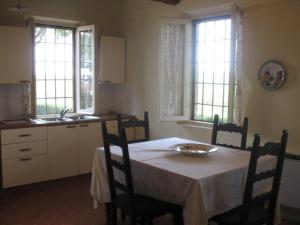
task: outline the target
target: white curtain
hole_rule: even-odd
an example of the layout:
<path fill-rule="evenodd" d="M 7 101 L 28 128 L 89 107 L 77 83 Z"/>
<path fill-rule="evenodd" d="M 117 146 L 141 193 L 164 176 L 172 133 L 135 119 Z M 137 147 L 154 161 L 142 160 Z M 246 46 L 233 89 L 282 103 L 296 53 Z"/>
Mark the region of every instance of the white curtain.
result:
<path fill-rule="evenodd" d="M 235 88 L 234 92 L 233 109 L 233 122 L 237 124 L 241 124 L 242 122 L 242 97 L 241 76 L 242 48 L 242 34 L 243 14 L 241 10 L 238 5 L 234 4 L 232 7 L 231 11 L 232 25 L 232 44 L 234 44 L 234 54 L 232 54 L 233 72 Z"/>
<path fill-rule="evenodd" d="M 184 83 L 184 76 L 185 42 L 185 24 L 169 23 L 164 23 L 162 33 L 162 40 L 163 42 L 161 51 L 163 59 L 162 72 L 161 97 L 160 101 L 162 101 L 161 103 L 162 117 L 183 116 L 183 105 L 184 95 L 183 91 Z"/>

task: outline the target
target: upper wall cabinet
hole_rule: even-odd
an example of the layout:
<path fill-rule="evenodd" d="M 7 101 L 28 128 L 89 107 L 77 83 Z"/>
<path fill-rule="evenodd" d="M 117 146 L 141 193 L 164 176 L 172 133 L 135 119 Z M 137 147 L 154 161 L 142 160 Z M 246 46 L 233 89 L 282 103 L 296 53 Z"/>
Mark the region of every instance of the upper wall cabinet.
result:
<path fill-rule="evenodd" d="M 5 26 L 0 26 L 0 83 L 5 84 L 16 83 L 31 82 L 32 78 L 32 53 L 33 49 L 32 44 L 32 34 L 30 28 L 21 27 Z"/>
<path fill-rule="evenodd" d="M 125 83 L 125 39 L 120 37 L 102 36 L 100 42 L 100 66 L 99 83 L 114 83 L 116 84 Z"/>

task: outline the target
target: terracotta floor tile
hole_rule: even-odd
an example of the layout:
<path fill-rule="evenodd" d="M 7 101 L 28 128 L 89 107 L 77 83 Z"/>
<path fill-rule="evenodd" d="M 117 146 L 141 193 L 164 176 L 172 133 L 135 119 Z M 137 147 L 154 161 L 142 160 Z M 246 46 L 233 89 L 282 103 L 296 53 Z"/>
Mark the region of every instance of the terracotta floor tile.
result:
<path fill-rule="evenodd" d="M 25 186 L 12 189 L 2 190 L 0 193 L 0 225 L 105 225 L 105 206 L 100 204 L 96 211 L 93 207 L 93 202 L 89 191 L 91 176 L 88 175 L 81 176 L 42 183 Z M 154 225 L 171 225 L 172 221 L 169 217 L 154 219 Z M 124 225 L 124 223 L 119 220 L 118 225 Z"/>

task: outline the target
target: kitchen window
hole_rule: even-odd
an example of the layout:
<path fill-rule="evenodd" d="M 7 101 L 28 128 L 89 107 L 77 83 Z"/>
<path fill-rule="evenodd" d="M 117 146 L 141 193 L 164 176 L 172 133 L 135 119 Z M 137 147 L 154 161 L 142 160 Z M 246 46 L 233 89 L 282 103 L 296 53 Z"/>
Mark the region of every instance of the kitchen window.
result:
<path fill-rule="evenodd" d="M 78 29 L 55 26 L 51 26 L 36 24 L 35 29 L 35 73 L 36 107 L 36 112 L 37 116 L 44 116 L 58 114 L 62 109 L 67 109 L 71 112 L 94 113 L 94 26 L 79 27 Z"/>
<path fill-rule="evenodd" d="M 94 89 L 95 82 L 94 81 L 94 77 L 95 65 L 94 63 L 95 59 L 94 48 L 95 50 L 94 42 L 95 44 L 94 37 L 94 25 L 90 26 L 86 26 L 78 28 L 77 33 L 77 39 L 78 43 L 77 52 L 78 56 L 77 61 L 78 59 L 77 70 L 77 100 L 78 98 L 77 104 L 77 108 L 76 106 L 78 112 L 89 113 L 93 113 L 94 111 L 95 100 Z"/>
<path fill-rule="evenodd" d="M 232 49 L 231 44 L 231 19 L 228 15 L 224 17 L 220 17 L 198 20 L 194 21 L 193 26 L 193 65 L 192 112 L 192 119 L 195 120 L 208 122 L 212 122 L 215 114 L 218 114 L 220 119 L 224 122 L 231 122 L 233 111 L 234 80 L 230 75 L 231 65 L 232 65 L 231 60 Z"/>

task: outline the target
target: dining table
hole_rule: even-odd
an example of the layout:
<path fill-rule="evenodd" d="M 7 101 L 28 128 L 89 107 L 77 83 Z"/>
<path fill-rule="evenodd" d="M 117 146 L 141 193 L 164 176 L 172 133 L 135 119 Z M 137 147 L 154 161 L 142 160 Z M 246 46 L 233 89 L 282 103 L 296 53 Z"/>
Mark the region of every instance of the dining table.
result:
<path fill-rule="evenodd" d="M 223 213 L 236 207 L 242 204 L 251 151 L 240 150 L 217 146 L 217 150 L 206 155 L 188 155 L 175 151 L 173 146 L 178 144 L 197 143 L 201 142 L 175 137 L 148 141 L 128 145 L 135 193 L 146 195 L 164 201 L 181 205 L 183 209 L 184 225 L 207 225 L 210 217 Z M 100 203 L 110 203 L 110 195 L 106 167 L 104 148 L 100 147 L 96 149 L 94 158 L 90 191 L 93 198 L 95 207 Z M 258 162 L 257 171 L 261 171 L 273 168 L 276 162 L 275 157 L 269 156 L 265 156 L 260 158 Z M 260 194 L 266 191 L 271 185 L 270 181 L 266 180 L 257 184 L 254 190 L 254 195 Z M 116 146 L 111 146 L 112 157 L 117 160 L 121 160 L 122 151 Z M 117 172 L 115 172 L 117 179 L 122 180 L 122 176 Z"/>

